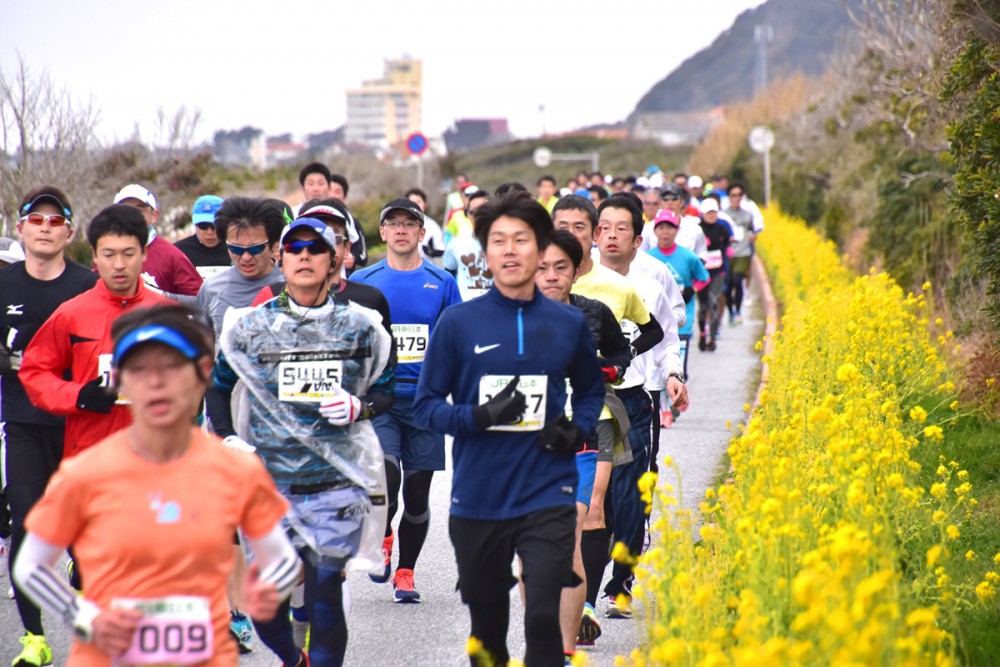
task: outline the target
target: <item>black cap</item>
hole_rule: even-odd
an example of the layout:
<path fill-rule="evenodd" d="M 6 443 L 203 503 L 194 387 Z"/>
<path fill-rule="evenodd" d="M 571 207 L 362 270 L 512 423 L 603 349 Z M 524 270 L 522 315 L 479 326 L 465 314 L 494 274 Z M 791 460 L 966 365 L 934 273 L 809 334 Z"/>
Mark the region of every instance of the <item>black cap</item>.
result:
<path fill-rule="evenodd" d="M 19 209 L 19 215 L 23 216 L 28 214 L 38 205 L 42 203 L 49 203 L 55 205 L 67 219 L 72 219 L 72 211 L 66 196 L 61 190 L 53 186 L 43 186 L 28 193 L 21 202 Z"/>
<path fill-rule="evenodd" d="M 391 201 L 385 205 L 380 214 L 380 225 L 384 223 L 388 215 L 394 210 L 401 210 L 411 215 L 414 219 L 423 224 L 424 218 L 424 214 L 416 203 L 406 198 L 398 198 Z"/>
<path fill-rule="evenodd" d="M 667 195 L 673 195 L 683 200 L 687 194 L 679 185 L 671 182 L 664 186 L 661 192 L 661 198 Z"/>

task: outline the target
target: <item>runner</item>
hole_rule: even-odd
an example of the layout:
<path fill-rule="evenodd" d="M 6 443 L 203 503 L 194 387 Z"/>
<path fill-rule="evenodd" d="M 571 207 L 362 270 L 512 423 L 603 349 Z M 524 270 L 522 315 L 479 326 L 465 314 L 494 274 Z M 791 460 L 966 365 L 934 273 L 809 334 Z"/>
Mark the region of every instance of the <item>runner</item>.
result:
<path fill-rule="evenodd" d="M 612 382 L 623 376 L 631 361 L 630 346 L 612 312 L 603 303 L 570 293 L 583 258 L 583 251 L 577 239 L 568 230 L 556 230 L 552 235 L 536 276 L 537 286 L 548 298 L 572 305 L 583 312 L 598 352 L 605 382 Z M 560 616 L 564 652 L 568 657 L 574 654 L 579 636 L 583 645 L 591 645 L 602 634 L 592 606 L 586 606 L 586 578 L 581 549 L 582 530 L 592 498 L 598 455 L 599 437 L 597 431 L 589 435 L 576 455 L 579 484 L 577 495 L 577 518 L 573 569 L 583 582 L 577 587 L 563 589 Z"/>
<path fill-rule="evenodd" d="M 337 244 L 333 230 L 317 219 L 300 218 L 287 227 L 281 238 L 281 264 L 286 283 L 285 291 L 261 306 L 235 315 L 236 323 L 225 328 L 214 373 L 217 392 L 206 395 L 208 412 L 218 435 L 228 438 L 243 438 L 255 447 L 281 492 L 292 504 L 288 518 L 292 540 L 305 562 L 305 604 L 312 628 L 308 658 L 296 647 L 286 600 L 272 622 L 256 623 L 257 634 L 285 665 L 341 666 L 346 648 L 347 628 L 342 599 L 343 572 L 350 558 L 361 555 L 371 568 L 383 560 L 379 546 L 384 526 L 379 522 L 366 522 L 374 503 L 383 503 L 381 452 L 370 419 L 391 407 L 394 375 L 390 365 L 392 339 L 369 315 L 331 300 L 328 281 Z M 231 398 L 238 379 L 246 389 L 235 424 Z"/>
<path fill-rule="evenodd" d="M 128 206 L 138 209 L 147 223 L 148 235 L 146 245 L 146 258 L 142 268 L 142 279 L 149 286 L 176 300 L 187 301 L 190 306 L 190 300 L 182 297 L 194 297 L 198 293 L 203 281 L 191 262 L 183 253 L 157 234 L 155 225 L 159 218 L 158 206 L 155 196 L 146 188 L 137 184 L 129 184 L 121 189 L 114 197 L 114 203 Z"/>
<path fill-rule="evenodd" d="M 557 182 L 554 176 L 550 175 L 544 175 L 538 179 L 536 184 L 538 196 L 537 201 L 543 205 L 550 214 L 553 208 L 559 199 Z"/>
<path fill-rule="evenodd" d="M 395 401 L 390 411 L 372 420 L 384 454 L 389 497 L 389 510 L 384 541 L 385 569 L 381 576 L 372 575 L 371 579 L 379 584 L 387 581 L 391 573 L 391 555 L 394 538 L 391 523 L 398 507 L 397 495 L 402 487 L 403 511 L 399 526 L 399 557 L 393 581 L 395 602 L 420 602 L 420 595 L 414 586 L 414 569 L 429 528 L 429 494 L 434 471 L 445 469 L 444 438 L 442 432 L 433 432 L 417 426 L 413 414 L 413 398 L 429 340 L 439 319 L 446 308 L 462 301 L 457 284 L 449 274 L 426 261 L 420 254 L 420 243 L 424 234 L 422 210 L 409 199 L 394 199 L 385 205 L 380 214 L 380 233 L 387 246 L 387 258 L 353 275 L 357 282 L 376 287 L 384 293 L 389 302 L 398 363 L 396 377 Z"/>
<path fill-rule="evenodd" d="M 563 660 L 559 621 L 561 589 L 578 583 L 572 570 L 578 477 L 573 454 L 586 435 L 594 429 L 604 396 L 601 372 L 586 321 L 579 311 L 545 298 L 533 282 L 543 253 L 553 229 L 548 212 L 528 195 L 512 193 L 478 210 L 475 227 L 495 283 L 486 296 L 449 308 L 439 320 L 424 362 L 431 371 L 421 374 L 414 409 L 418 424 L 454 435 L 454 465 L 449 530 L 456 555 L 462 601 L 470 607 L 471 635 L 483 643 L 483 662 L 508 663 L 509 591 L 516 581 L 510 570 L 514 554 L 520 555 L 526 600 L 525 615 L 526 665 L 554 665 Z M 564 415 L 567 378 L 572 388 L 572 421 Z M 472 655 L 472 664 L 481 664 L 480 656 Z"/>
<path fill-rule="evenodd" d="M 726 268 L 732 236 L 729 225 L 719 220 L 719 204 L 713 197 L 707 197 L 702 203 L 702 218 L 701 227 L 707 240 L 707 251 L 702 258 L 711 278 L 708 287 L 698 292 L 699 351 L 716 351 L 721 318 L 721 301 L 724 297 L 727 272 Z"/>
<path fill-rule="evenodd" d="M 134 207 L 116 204 L 103 209 L 90 223 L 86 231 L 100 278 L 93 288 L 60 305 L 38 330 L 25 351 L 19 377 L 32 403 L 44 411 L 66 417 L 63 457 L 69 457 L 78 454 L 131 423 L 132 417 L 125 401 L 110 391 L 112 354 L 111 323 L 119 316 L 134 309 L 164 301 L 163 297 L 149 289 L 140 278 L 148 235 L 147 221 Z"/>
<path fill-rule="evenodd" d="M 226 246 L 216 233 L 215 216 L 223 203 L 222 199 L 214 195 L 203 195 L 196 200 L 192 209 L 192 223 L 195 229 L 194 234 L 173 244 L 191 261 L 202 279 L 207 279 L 232 267 L 232 262 Z"/>
<path fill-rule="evenodd" d="M 484 251 L 471 229 L 467 233 L 463 233 L 451 240 L 446 249 L 442 264 L 445 269 L 455 277 L 463 302 L 485 294 L 492 284 L 492 274 L 486 264 Z M 468 219 L 474 222 L 476 211 L 490 200 L 489 194 L 482 190 L 478 190 L 469 196 L 465 213 Z"/>
<path fill-rule="evenodd" d="M 754 215 L 744 204 L 745 188 L 741 182 L 733 182 L 728 189 L 729 206 L 719 215 L 726 215 L 731 223 L 733 233 L 732 244 L 732 253 L 726 291 L 726 303 L 729 315 L 729 324 L 734 325 L 742 324 L 742 308 L 744 297 L 744 279 L 749 287 L 750 267 L 757 235 L 762 229 L 762 224 L 759 229 Z"/>
<path fill-rule="evenodd" d="M 24 245 L 24 261 L 0 269 L 0 352 L 5 360 L 2 378 L 2 414 L 4 418 L 4 476 L 6 497 L 11 510 L 11 539 L 7 567 L 12 567 L 25 535 L 24 522 L 28 513 L 42 495 L 49 480 L 55 472 L 62 457 L 65 419 L 34 407 L 25 392 L 18 375 L 24 351 L 40 327 L 59 306 L 93 287 L 99 276 L 83 267 L 65 259 L 65 249 L 75 236 L 71 206 L 65 194 L 56 187 L 48 186 L 30 191 L 20 202 L 18 210 L 21 216 L 17 228 Z M 24 648 L 13 664 L 25 666 L 49 664 L 53 655 L 45 640 L 40 610 L 18 588 L 12 577 L 18 611 L 25 634 L 20 640 Z"/>
<path fill-rule="evenodd" d="M 445 249 L 443 231 L 439 223 L 427 214 L 427 194 L 421 188 L 409 188 L 404 196 L 417 204 L 424 214 L 424 227 L 426 231 L 421 247 L 423 255 L 439 266 Z"/>
<path fill-rule="evenodd" d="M 677 240 L 677 244 L 694 252 L 697 256 L 702 257 L 706 250 L 706 240 L 704 234 L 699 226 L 701 220 L 698 216 L 687 213 L 687 202 L 689 195 L 685 189 L 673 183 L 669 183 L 662 188 L 661 197 L 662 209 L 673 211 L 681 221 Z M 644 228 L 639 250 L 643 252 L 656 245 L 656 239 L 651 220 Z"/>
<path fill-rule="evenodd" d="M 688 354 L 695 318 L 695 309 L 694 296 L 709 284 L 710 277 L 702 262 L 691 251 L 676 244 L 676 239 L 679 229 L 679 219 L 673 211 L 661 210 L 654 222 L 654 229 L 657 239 L 658 245 L 648 251 L 651 256 L 664 263 L 671 273 L 677 284 L 681 286 L 686 308 L 686 323 L 679 328 L 678 334 L 681 341 L 681 356 L 684 377 L 688 377 Z M 661 418 L 661 424 L 667 429 L 679 414 L 673 406 L 669 406 L 669 398 L 664 396 Z"/>
<path fill-rule="evenodd" d="M 27 518 L 28 533 L 13 572 L 17 584 L 35 602 L 73 628 L 76 638 L 67 663 L 93 665 L 171 663 L 236 664 L 236 647 L 227 637 L 228 616 L 224 590 L 232 564 L 230 545 L 237 526 L 243 529 L 258 560 L 250 572 L 246 586 L 249 609 L 260 619 L 269 619 L 300 573 L 300 563 L 279 523 L 288 507 L 257 457 L 222 447 L 218 440 L 192 425 L 212 369 L 212 337 L 209 329 L 192 318 L 193 312 L 180 305 L 166 305 L 132 310 L 113 323 L 112 387 L 129 400 L 134 423 L 60 466 L 46 492 Z M 76 595 L 54 568 L 67 547 L 73 549 L 87 578 L 86 598 Z"/>

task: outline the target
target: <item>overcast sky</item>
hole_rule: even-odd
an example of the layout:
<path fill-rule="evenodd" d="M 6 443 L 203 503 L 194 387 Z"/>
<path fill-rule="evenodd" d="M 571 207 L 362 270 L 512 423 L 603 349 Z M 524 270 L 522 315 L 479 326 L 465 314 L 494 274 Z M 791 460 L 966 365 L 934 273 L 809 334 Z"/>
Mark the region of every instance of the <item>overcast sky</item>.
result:
<path fill-rule="evenodd" d="M 270 134 L 291 132 L 297 135 L 337 128 L 346 118 L 345 91 L 382 74 L 384 58 L 408 55 L 424 61 L 423 131 L 437 136 L 457 118 L 506 117 L 516 136 L 536 136 L 542 129 L 541 103 L 546 131 L 554 132 L 623 119 L 647 90 L 687 58 L 712 42 L 742 11 L 762 4 L 762 0 L 725 0 L 593 1 L 508 0 L 504 3 L 475 0 L 433 0 L 427 3 L 398 0 L 172 0 L 165 2 L 126 0 L 0 0 L 0 67 L 9 74 L 21 54 L 34 73 L 44 72 L 78 99 L 91 100 L 100 112 L 103 138 L 129 138 L 137 122 L 148 141 L 158 107 L 171 114 L 182 106 L 202 111 L 197 139 L 209 139 L 215 130 L 255 126 Z"/>

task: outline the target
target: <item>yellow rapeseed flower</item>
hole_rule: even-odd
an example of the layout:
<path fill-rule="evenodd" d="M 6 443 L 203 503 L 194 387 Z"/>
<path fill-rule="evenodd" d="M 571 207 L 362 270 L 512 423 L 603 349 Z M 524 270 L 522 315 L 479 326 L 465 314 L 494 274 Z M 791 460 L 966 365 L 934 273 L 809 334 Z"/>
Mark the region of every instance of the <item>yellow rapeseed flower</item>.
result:
<path fill-rule="evenodd" d="M 922 423 L 926 421 L 928 415 L 925 409 L 918 405 L 913 408 L 909 411 L 909 415 L 912 420 L 918 423 Z"/>

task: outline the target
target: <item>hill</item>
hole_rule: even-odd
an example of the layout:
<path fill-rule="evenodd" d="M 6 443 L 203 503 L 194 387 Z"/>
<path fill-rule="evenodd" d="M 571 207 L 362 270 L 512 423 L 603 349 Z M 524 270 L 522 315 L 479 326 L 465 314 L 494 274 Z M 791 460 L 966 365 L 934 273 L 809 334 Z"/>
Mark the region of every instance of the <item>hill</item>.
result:
<path fill-rule="evenodd" d="M 684 62 L 642 97 L 631 115 L 630 120 L 640 113 L 673 111 L 682 112 L 709 109 L 724 104 L 748 100 L 752 97 L 756 78 L 756 45 L 754 39 L 755 26 L 770 25 L 773 29 L 773 43 L 768 45 L 768 80 L 782 79 L 798 71 L 808 75 L 822 75 L 830 60 L 853 29 L 843 0 L 769 0 L 763 5 L 740 14 L 732 26 L 710 45 Z M 847 4 L 857 8 L 863 0 L 847 0 Z"/>

